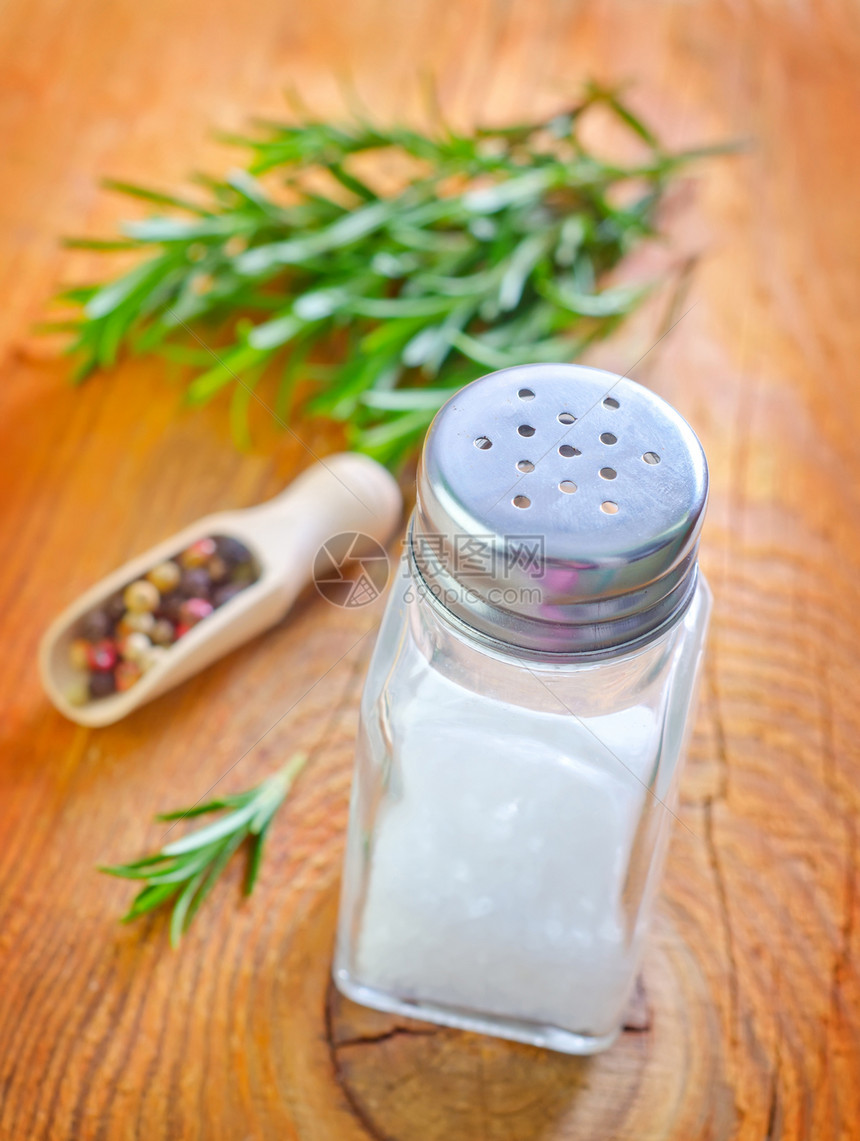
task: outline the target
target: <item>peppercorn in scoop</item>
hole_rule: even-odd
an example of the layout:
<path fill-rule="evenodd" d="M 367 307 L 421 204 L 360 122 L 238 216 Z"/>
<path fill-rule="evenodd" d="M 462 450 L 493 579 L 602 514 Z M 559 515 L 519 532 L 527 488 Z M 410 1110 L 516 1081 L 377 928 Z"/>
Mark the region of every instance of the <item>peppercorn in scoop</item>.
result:
<path fill-rule="evenodd" d="M 158 563 L 142 578 L 134 581 L 84 617 L 68 652 L 77 677 L 65 695 L 72 704 L 81 705 L 130 689 L 169 652 L 170 647 L 195 626 L 259 579 L 259 569 L 250 550 L 234 537 L 219 535 L 200 538 L 169 560 Z"/>

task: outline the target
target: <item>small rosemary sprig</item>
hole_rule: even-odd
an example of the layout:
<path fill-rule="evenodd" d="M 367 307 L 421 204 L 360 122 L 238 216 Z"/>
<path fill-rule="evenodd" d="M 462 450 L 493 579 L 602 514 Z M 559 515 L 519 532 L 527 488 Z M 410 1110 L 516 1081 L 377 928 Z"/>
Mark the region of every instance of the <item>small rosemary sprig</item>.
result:
<path fill-rule="evenodd" d="M 232 390 L 231 421 L 237 444 L 247 444 L 251 389 L 271 382 L 275 412 L 283 419 L 296 412 L 344 421 L 351 446 L 391 463 L 413 447 L 448 394 L 483 372 L 519 363 L 576 359 L 590 343 L 606 336 L 642 301 L 647 286 L 606 288 L 606 276 L 638 243 L 655 232 L 656 212 L 670 180 L 684 163 L 722 148 L 671 154 L 615 92 L 591 84 L 580 103 L 548 120 L 458 133 L 443 123 L 429 132 L 365 121 L 330 123 L 304 116 L 294 124 L 262 122 L 256 136 L 229 139 L 250 151 L 250 162 L 222 179 L 198 176 L 198 193 L 186 197 L 113 181 L 111 189 L 143 201 L 158 213 L 124 225 L 121 240 L 72 240 L 69 245 L 100 251 L 137 250 L 142 260 L 120 276 L 60 295 L 75 308 L 74 319 L 47 324 L 76 334 L 71 350 L 79 358 L 78 379 L 113 364 L 121 350 L 158 351 L 197 370 L 188 390 L 189 402 L 201 405 L 223 390 Z M 580 128 L 591 107 L 606 107 L 641 150 L 637 162 L 606 161 L 586 145 Z"/>
<path fill-rule="evenodd" d="M 245 840 L 251 838 L 252 845 L 244 889 L 246 896 L 252 892 L 258 873 L 267 832 L 274 816 L 307 761 L 306 754 L 296 754 L 283 768 L 248 791 L 157 816 L 160 821 L 176 821 L 230 808 L 229 814 L 163 847 L 158 853 L 127 864 L 100 867 L 100 871 L 119 877 L 147 881 L 121 921 L 129 922 L 162 905 L 171 906 L 170 939 L 172 946 L 177 945 L 199 907 L 232 856 Z"/>

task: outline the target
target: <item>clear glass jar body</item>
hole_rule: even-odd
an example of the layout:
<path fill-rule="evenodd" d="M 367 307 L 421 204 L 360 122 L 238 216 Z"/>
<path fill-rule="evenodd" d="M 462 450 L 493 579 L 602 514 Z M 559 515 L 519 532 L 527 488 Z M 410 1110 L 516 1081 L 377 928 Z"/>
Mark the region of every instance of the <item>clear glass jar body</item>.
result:
<path fill-rule="evenodd" d="M 481 644 L 410 578 L 406 564 L 391 593 L 363 692 L 334 973 L 336 984 L 349 998 L 375 1008 L 581 1055 L 608 1047 L 617 1035 L 639 967 L 644 937 L 660 875 L 694 703 L 712 598 L 701 576 L 691 604 L 673 626 L 643 648 L 595 661 L 542 661 L 516 650 Z"/>

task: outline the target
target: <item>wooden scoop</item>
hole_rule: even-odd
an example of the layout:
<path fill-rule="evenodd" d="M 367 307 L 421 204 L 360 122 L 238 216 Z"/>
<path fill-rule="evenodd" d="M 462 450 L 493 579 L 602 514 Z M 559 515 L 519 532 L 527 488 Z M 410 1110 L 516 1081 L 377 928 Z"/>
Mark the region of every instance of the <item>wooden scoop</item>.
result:
<path fill-rule="evenodd" d="M 259 506 L 214 514 L 203 518 L 130 561 L 83 594 L 57 618 L 44 635 L 39 650 L 40 675 L 48 697 L 59 711 L 78 724 L 94 727 L 112 724 L 282 619 L 312 575 L 314 559 L 323 542 L 345 532 L 360 532 L 386 545 L 401 517 L 402 497 L 394 477 L 376 461 L 354 452 L 333 455 L 309 468 L 280 495 Z M 247 546 L 259 566 L 259 578 L 190 629 L 129 689 L 76 706 L 66 696 L 77 674 L 70 662 L 70 647 L 84 616 L 163 561 L 172 558 L 199 538 L 215 535 L 233 536 Z"/>

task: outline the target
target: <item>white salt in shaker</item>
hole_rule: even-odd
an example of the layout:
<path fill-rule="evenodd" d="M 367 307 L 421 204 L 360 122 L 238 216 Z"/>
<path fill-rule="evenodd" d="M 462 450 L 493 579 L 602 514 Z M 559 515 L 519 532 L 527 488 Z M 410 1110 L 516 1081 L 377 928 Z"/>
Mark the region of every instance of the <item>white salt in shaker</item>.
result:
<path fill-rule="evenodd" d="M 707 497 L 707 464 L 695 433 L 665 401 L 633 382 L 603 371 L 571 365 L 535 365 L 498 371 L 465 387 L 441 409 L 428 434 L 400 577 L 393 586 L 363 694 L 334 979 L 344 994 L 370 1007 L 580 1054 L 611 1045 L 638 972 L 643 940 L 660 876 L 711 605 L 710 592 L 697 566 L 698 538 Z"/>

